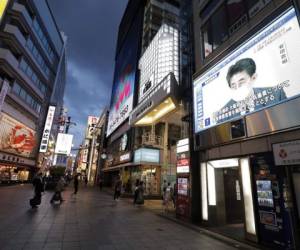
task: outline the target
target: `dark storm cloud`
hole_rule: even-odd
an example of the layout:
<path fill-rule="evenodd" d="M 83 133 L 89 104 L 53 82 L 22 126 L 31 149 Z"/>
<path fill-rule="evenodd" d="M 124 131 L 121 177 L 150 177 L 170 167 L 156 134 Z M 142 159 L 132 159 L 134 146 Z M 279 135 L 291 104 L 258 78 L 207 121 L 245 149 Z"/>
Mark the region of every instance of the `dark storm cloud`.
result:
<path fill-rule="evenodd" d="M 68 41 L 67 52 L 68 56 L 67 85 L 65 95 L 65 106 L 68 108 L 70 117 L 78 124 L 70 128 L 70 132 L 75 134 L 75 144 L 77 145 L 81 143 L 82 138 L 86 124 L 88 115 L 95 115 L 99 116 L 103 107 L 109 104 L 113 76 L 114 58 L 118 27 L 123 13 L 127 4 L 127 0 L 48 0 L 51 9 L 59 27 L 68 37 Z"/>

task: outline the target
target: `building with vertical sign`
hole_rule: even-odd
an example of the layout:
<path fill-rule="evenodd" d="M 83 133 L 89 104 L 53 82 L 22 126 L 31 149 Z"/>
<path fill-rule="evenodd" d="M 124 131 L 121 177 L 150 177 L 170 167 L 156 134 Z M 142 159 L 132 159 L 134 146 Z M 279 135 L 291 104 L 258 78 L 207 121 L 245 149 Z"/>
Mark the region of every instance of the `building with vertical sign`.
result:
<path fill-rule="evenodd" d="M 108 123 L 108 135 L 107 156 L 103 170 L 105 184 L 112 185 L 117 178 L 121 178 L 127 194 L 132 194 L 136 181 L 143 181 L 145 188 L 145 195 L 151 197 L 160 197 L 162 193 L 162 185 L 165 180 L 174 184 L 176 180 L 176 144 L 179 139 L 188 137 L 189 126 L 187 121 L 190 113 L 187 103 L 182 97 L 184 91 L 191 87 L 192 64 L 187 60 L 192 51 L 192 33 L 188 33 L 192 20 L 191 1 L 158 1 L 129 1 L 120 25 L 118 43 L 116 53 L 116 73 L 120 70 L 117 60 L 123 56 L 127 59 L 121 59 L 125 67 L 124 62 L 130 61 L 135 71 L 121 78 L 132 83 L 133 88 L 115 84 L 118 77 L 116 74 Z M 122 46 L 126 49 L 129 43 L 133 52 L 129 55 L 122 54 Z M 132 30 L 135 30 L 135 43 L 129 42 Z M 132 96 L 133 103 L 129 105 L 126 101 Z M 125 69 L 127 73 L 132 72 L 132 66 Z M 185 64 L 185 70 L 189 75 L 182 75 L 183 69 Z M 185 41 L 185 48 L 181 47 L 181 41 Z M 125 90 L 120 92 L 119 99 L 116 90 Z M 126 27 L 128 29 L 127 33 L 122 29 Z M 184 64 L 180 59 L 184 58 Z"/>
<path fill-rule="evenodd" d="M 56 122 L 53 113 L 56 106 L 61 105 L 65 82 L 65 47 L 66 39 L 60 31 L 56 23 L 46 0 L 37 0 L 23 1 L 9 0 L 0 2 L 0 38 L 1 42 L 0 49 L 0 105 L 1 109 L 0 120 L 0 181 L 8 182 L 12 180 L 28 180 L 37 170 L 37 166 L 47 165 L 48 159 L 46 155 L 38 160 L 36 159 L 41 148 L 42 153 L 47 147 L 46 142 L 51 139 L 48 129 Z"/>
<path fill-rule="evenodd" d="M 241 240 L 247 239 L 271 248 L 290 249 L 298 249 L 300 232 L 299 159 L 300 118 L 298 114 L 300 101 L 299 66 L 300 51 L 298 46 L 300 39 L 299 12 L 299 1 L 246 0 L 236 1 L 203 1 L 194 1 L 195 61 L 196 71 L 193 82 L 193 135 L 194 163 L 192 167 L 194 186 L 200 187 L 201 198 L 193 196 L 193 217 L 200 218 L 201 223 L 220 233 Z"/>

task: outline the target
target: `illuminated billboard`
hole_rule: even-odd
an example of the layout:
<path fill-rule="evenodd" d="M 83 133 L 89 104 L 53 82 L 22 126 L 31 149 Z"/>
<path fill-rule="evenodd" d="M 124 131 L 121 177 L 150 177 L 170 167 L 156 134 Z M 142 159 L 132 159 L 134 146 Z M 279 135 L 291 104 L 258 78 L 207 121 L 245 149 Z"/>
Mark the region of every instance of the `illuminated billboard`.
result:
<path fill-rule="evenodd" d="M 138 102 L 140 103 L 144 100 L 146 96 L 150 94 L 157 85 L 171 72 L 173 73 L 178 83 L 179 81 L 179 33 L 177 29 L 167 24 L 163 24 L 158 31 L 145 51 L 139 61 L 140 76 L 139 83 L 139 93 Z"/>
<path fill-rule="evenodd" d="M 300 49 L 299 45 L 300 33 L 299 25 L 294 8 L 290 8 L 249 39 L 243 43 L 227 56 L 194 80 L 193 86 L 194 108 L 194 124 L 196 133 L 206 129 L 228 121 L 236 120 L 243 116 L 269 107 L 288 100 L 297 96 L 300 94 L 300 72 L 299 68 L 300 62 Z"/>
<path fill-rule="evenodd" d="M 58 133 L 55 150 L 55 153 L 60 154 L 64 154 L 69 155 L 71 151 L 72 145 L 73 135 L 70 134 Z"/>
<path fill-rule="evenodd" d="M 35 131 L 21 123 L 9 116 L 1 112 L 0 119 L 0 150 L 6 152 L 16 154 L 22 156 L 28 157 L 33 156 L 34 151 L 36 144 Z"/>
<path fill-rule="evenodd" d="M 40 145 L 40 149 L 39 152 L 47 152 L 48 143 L 51 131 L 51 129 L 55 112 L 56 107 L 54 106 L 49 106 L 47 115 L 46 120 L 42 137 Z"/>
<path fill-rule="evenodd" d="M 116 59 L 114 78 L 111 100 L 109 116 L 108 120 L 107 133 L 107 137 L 124 122 L 128 118 L 130 113 L 133 108 L 133 100 L 134 90 L 136 79 L 137 70 L 138 50 L 139 44 L 138 33 L 138 23 L 136 20 L 133 25 L 130 29 Z"/>

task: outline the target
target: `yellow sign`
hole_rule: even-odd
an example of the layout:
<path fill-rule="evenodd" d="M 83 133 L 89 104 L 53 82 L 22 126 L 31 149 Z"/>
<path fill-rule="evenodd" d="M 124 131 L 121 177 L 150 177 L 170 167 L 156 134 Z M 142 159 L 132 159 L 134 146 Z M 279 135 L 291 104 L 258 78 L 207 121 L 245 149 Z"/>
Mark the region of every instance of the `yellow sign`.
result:
<path fill-rule="evenodd" d="M 0 0 L 0 20 L 1 20 L 7 5 L 8 5 L 8 1 L 10 0 Z"/>

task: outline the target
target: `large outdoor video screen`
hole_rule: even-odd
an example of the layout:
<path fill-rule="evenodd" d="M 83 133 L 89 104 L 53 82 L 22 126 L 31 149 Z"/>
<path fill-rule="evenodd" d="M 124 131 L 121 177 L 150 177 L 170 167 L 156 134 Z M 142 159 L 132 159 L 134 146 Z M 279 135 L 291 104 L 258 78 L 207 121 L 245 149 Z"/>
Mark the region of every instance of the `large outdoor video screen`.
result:
<path fill-rule="evenodd" d="M 193 86 L 194 106 L 194 121 L 196 133 L 225 122 L 237 119 L 245 115 L 277 104 L 283 102 L 300 94 L 300 32 L 299 25 L 294 8 L 290 8 L 244 43 L 223 59 L 203 74 L 194 80 Z"/>
<path fill-rule="evenodd" d="M 133 100 L 135 83 L 136 79 L 138 54 L 138 46 L 139 42 L 138 35 L 138 30 L 137 21 L 135 21 L 129 32 L 118 56 L 116 60 L 114 80 L 113 88 L 112 92 L 110 110 L 108 122 L 107 133 L 107 137 L 124 122 L 128 117 L 133 108 Z"/>

